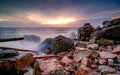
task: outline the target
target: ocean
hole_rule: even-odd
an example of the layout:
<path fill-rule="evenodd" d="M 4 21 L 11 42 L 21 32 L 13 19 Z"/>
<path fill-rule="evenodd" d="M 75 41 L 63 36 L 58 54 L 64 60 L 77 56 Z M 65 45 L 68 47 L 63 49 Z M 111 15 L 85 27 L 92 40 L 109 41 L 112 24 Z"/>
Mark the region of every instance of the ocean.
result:
<path fill-rule="evenodd" d="M 38 50 L 38 48 L 41 42 L 47 38 L 53 38 L 59 35 L 62 35 L 67 37 L 71 37 L 71 33 L 75 33 L 73 34 L 77 35 L 77 32 L 78 28 L 76 27 L 35 27 L 37 28 L 33 27 L 35 28 L 31 27 L 0 27 L 0 38 L 12 38 L 19 37 L 23 37 L 27 35 L 29 36 L 30 35 L 34 35 L 40 38 L 40 42 L 34 42 L 34 40 L 32 41 L 28 41 L 22 40 L 24 41 L 18 41 L 4 42 L 0 42 L 0 46 L 10 47 L 24 49 Z"/>

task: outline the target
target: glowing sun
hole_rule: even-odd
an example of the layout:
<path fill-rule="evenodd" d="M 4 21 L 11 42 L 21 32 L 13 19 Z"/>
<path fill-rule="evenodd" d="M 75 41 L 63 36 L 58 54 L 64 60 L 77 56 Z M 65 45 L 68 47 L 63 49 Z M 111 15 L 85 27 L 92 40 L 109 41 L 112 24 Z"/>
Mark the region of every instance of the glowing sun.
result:
<path fill-rule="evenodd" d="M 72 18 L 58 18 L 58 19 L 46 21 L 47 22 L 43 22 L 43 24 L 65 24 L 76 21 L 76 19 Z"/>
<path fill-rule="evenodd" d="M 31 15 L 27 17 L 28 19 L 32 21 L 37 22 L 43 25 L 55 26 L 62 27 L 60 26 L 65 26 L 69 23 L 77 21 L 79 19 L 76 19 L 72 17 L 63 17 L 49 18 L 45 17 L 47 18 L 43 17 L 45 18 L 41 17 L 43 16 L 39 17 L 35 15 Z"/>

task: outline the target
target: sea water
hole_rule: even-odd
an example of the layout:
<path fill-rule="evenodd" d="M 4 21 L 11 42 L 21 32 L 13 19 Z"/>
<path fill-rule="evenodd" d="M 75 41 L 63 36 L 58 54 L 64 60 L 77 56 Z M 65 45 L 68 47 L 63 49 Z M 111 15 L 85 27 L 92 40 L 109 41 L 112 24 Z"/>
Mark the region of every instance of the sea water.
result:
<path fill-rule="evenodd" d="M 77 34 L 77 29 L 79 28 L 75 27 L 39 27 L 35 28 L 34 26 L 34 28 L 30 27 L 0 27 L 0 38 L 12 38 L 19 37 L 23 37 L 27 35 L 27 36 L 32 35 L 36 36 L 40 38 L 40 41 L 38 42 L 33 41 L 36 39 L 32 40 L 25 41 L 27 40 L 18 41 L 2 42 L 0 42 L 0 46 L 9 47 L 24 49 L 37 50 L 38 50 L 38 48 L 41 42 L 47 38 L 53 38 L 59 35 L 62 35 L 67 37 L 71 37 L 70 33 L 71 35 L 71 33 L 75 33 L 76 36 Z"/>

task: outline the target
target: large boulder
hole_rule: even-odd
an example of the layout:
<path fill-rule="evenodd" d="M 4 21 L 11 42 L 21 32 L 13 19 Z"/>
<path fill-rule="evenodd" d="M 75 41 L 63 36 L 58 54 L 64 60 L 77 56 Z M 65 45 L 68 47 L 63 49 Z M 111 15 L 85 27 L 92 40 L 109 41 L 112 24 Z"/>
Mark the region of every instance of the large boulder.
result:
<path fill-rule="evenodd" d="M 47 52 L 45 51 L 50 50 L 50 45 L 53 40 L 52 38 L 48 38 L 46 39 L 42 42 L 41 43 L 39 46 L 39 52 Z"/>
<path fill-rule="evenodd" d="M 85 41 L 89 41 L 90 37 L 91 37 L 91 33 L 94 32 L 94 28 L 92 27 L 90 23 L 85 23 L 84 26 L 78 29 L 78 40 Z"/>
<path fill-rule="evenodd" d="M 74 47 L 74 43 L 73 40 L 69 39 L 71 38 L 67 38 L 65 37 L 60 35 L 60 36 L 55 37 L 52 42 L 50 46 L 51 52 L 51 53 L 56 54 L 62 52 L 68 51 L 70 49 Z"/>
<path fill-rule="evenodd" d="M 32 54 L 23 54 L 25 55 L 21 55 L 8 58 L 0 59 L 0 75 L 22 75 L 26 72 L 25 68 L 30 65 L 30 64 L 33 60 L 33 58 Z"/>

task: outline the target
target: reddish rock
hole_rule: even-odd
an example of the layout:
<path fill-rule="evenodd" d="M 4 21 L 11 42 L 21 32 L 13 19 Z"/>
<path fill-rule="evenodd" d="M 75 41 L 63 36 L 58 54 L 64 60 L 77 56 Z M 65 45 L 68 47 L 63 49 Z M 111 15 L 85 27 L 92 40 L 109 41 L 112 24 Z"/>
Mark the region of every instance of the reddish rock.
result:
<path fill-rule="evenodd" d="M 81 62 L 82 65 L 90 66 L 91 64 L 91 59 L 87 58 L 83 58 L 83 60 Z"/>
<path fill-rule="evenodd" d="M 62 67 L 59 62 L 58 60 L 54 59 L 50 59 L 46 60 L 38 60 L 40 67 L 40 68 L 43 72 L 42 71 L 42 75 L 50 75 L 50 74 L 54 69 L 58 68 L 62 68 Z"/>
<path fill-rule="evenodd" d="M 90 56 L 91 52 L 92 51 L 82 51 L 76 50 L 73 55 L 73 56 L 75 62 L 80 62 L 83 58 L 88 57 Z"/>
<path fill-rule="evenodd" d="M 91 68 L 97 68 L 97 66 L 94 62 L 90 61 L 92 60 L 88 58 L 84 58 L 81 62 L 82 65 L 85 65 Z"/>
<path fill-rule="evenodd" d="M 120 53 L 120 46 L 117 47 L 116 46 L 112 52 L 114 54 L 115 54 L 119 55 Z"/>
<path fill-rule="evenodd" d="M 101 75 L 99 73 L 84 65 L 81 65 L 78 69 L 75 75 Z"/>
<path fill-rule="evenodd" d="M 73 60 L 70 59 L 66 56 L 62 58 L 61 63 L 65 65 L 63 66 L 72 65 L 73 65 Z"/>

